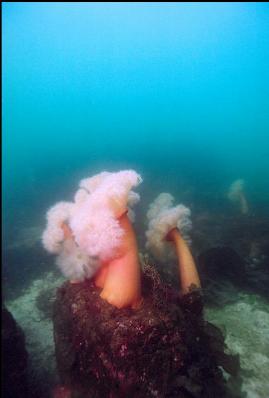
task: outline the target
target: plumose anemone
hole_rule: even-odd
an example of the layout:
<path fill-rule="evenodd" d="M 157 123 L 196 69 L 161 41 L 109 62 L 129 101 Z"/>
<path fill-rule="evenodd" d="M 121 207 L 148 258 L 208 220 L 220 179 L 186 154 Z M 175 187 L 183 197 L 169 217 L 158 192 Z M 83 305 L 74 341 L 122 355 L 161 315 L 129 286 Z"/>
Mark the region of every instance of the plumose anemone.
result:
<path fill-rule="evenodd" d="M 148 228 L 146 232 L 147 241 L 146 242 L 146 246 L 159 261 L 168 261 L 166 260 L 174 256 L 174 251 L 172 245 L 168 243 L 165 238 L 169 231 L 177 226 L 181 231 L 181 233 L 186 241 L 190 243 L 189 233 L 192 227 L 190 216 L 191 212 L 187 207 L 181 204 L 172 208 L 174 197 L 168 193 L 161 193 L 150 205 L 147 213 L 147 217 L 149 221 Z"/>
<path fill-rule="evenodd" d="M 220 371 L 221 366 L 228 372 L 232 371 L 219 333 L 207 323 L 203 322 L 203 305 L 199 289 L 200 281 L 188 244 L 190 240 L 189 234 L 191 227 L 190 210 L 182 204 L 173 207 L 174 198 L 169 194 L 161 194 L 151 205 L 148 213 L 149 227 L 147 234 L 147 247 L 153 251 L 155 256 L 164 260 L 173 253 L 177 256 L 181 291 L 163 283 L 156 269 L 141 257 L 142 268 L 139 261 L 137 241 L 129 210 L 141 199 L 133 189 L 143 180 L 134 170 L 125 170 L 116 173 L 104 172 L 82 180 L 72 202 L 59 202 L 47 212 L 47 227 L 43 234 L 43 246 L 51 253 L 56 255 L 56 263 L 68 280 L 58 288 L 53 308 L 53 328 L 58 374 L 62 384 L 54 391 L 54 395 L 75 396 L 79 398 L 104 397 L 124 397 L 135 398 L 154 397 L 196 396 L 207 398 L 215 396 L 225 398 L 225 381 Z"/>
<path fill-rule="evenodd" d="M 248 214 L 249 208 L 247 200 L 245 195 L 244 188 L 245 183 L 243 179 L 238 179 L 232 183 L 229 188 L 227 196 L 228 196 L 229 200 L 235 203 L 238 203 L 240 210 L 242 214 Z"/>
<path fill-rule="evenodd" d="M 119 308 L 130 306 L 135 308 L 141 302 L 140 269 L 136 239 L 130 219 L 134 220 L 134 213 L 131 208 L 139 201 L 140 196 L 131 189 L 140 184 L 142 180 L 141 176 L 132 170 L 126 170 L 114 173 L 103 172 L 92 177 L 81 180 L 79 186 L 79 190 L 75 193 L 74 202 L 60 202 L 47 211 L 47 226 L 42 237 L 42 241 L 46 250 L 53 254 L 57 254 L 56 263 L 64 274 L 72 283 L 81 282 L 86 279 L 93 278 L 97 287 L 102 288 L 101 297 L 113 305 Z"/>
<path fill-rule="evenodd" d="M 199 287 L 201 286 L 199 277 L 194 260 L 189 249 L 188 244 L 190 241 L 189 233 L 192 227 L 190 216 L 190 209 L 181 204 L 177 206 L 173 207 L 172 206 L 174 200 L 173 196 L 167 193 L 161 193 L 150 206 L 147 215 L 149 222 L 148 230 L 146 232 L 147 241 L 146 243 L 146 247 L 151 250 L 155 257 L 162 260 L 169 258 L 175 250 L 178 261 L 181 290 L 183 294 L 187 293 L 192 285 Z M 174 249 L 171 244 L 172 242 L 174 246 Z"/>
<path fill-rule="evenodd" d="M 73 204 L 70 202 L 65 202 L 63 201 L 58 203 L 49 209 L 46 216 L 47 220 L 47 225 L 45 230 L 42 235 L 42 242 L 44 247 L 49 253 L 54 254 L 59 254 L 62 249 L 62 243 L 65 237 L 65 232 L 63 226 L 63 224 L 69 220 L 70 215 L 70 211 Z"/>
<path fill-rule="evenodd" d="M 72 202 L 59 202 L 48 210 L 47 215 L 47 226 L 42 236 L 42 242 L 45 249 L 52 254 L 57 254 L 56 263 L 64 275 L 73 282 L 83 281 L 87 277 L 91 277 L 94 272 L 94 265 L 87 254 L 83 252 L 75 242 L 70 228 L 68 224 L 73 204 Z"/>

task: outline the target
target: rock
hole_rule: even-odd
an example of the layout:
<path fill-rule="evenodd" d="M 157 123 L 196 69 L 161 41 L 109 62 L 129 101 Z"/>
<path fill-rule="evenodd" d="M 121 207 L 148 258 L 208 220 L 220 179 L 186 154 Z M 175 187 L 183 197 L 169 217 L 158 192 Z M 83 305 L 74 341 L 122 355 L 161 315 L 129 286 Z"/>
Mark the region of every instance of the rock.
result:
<path fill-rule="evenodd" d="M 267 256 L 260 257 L 253 262 L 253 258 L 243 260 L 233 248 L 225 247 L 217 247 L 209 249 L 201 253 L 198 257 L 198 267 L 206 299 L 206 303 L 221 305 L 225 304 L 237 299 L 237 295 L 232 287 L 248 292 L 253 292 L 263 296 L 268 300 L 269 296 L 268 290 L 269 276 L 269 265 Z"/>
<path fill-rule="evenodd" d="M 245 266 L 243 261 L 236 251 L 229 247 L 216 247 L 205 251 L 198 256 L 198 265 L 199 271 L 202 279 L 206 284 L 206 279 L 212 279 L 217 281 L 224 280 L 228 280 L 238 285 L 244 284 L 246 280 Z"/>
<path fill-rule="evenodd" d="M 118 310 L 100 298 L 98 289 L 89 281 L 79 284 L 64 283 L 58 290 L 54 308 L 54 335 L 57 364 L 61 382 L 72 391 L 72 397 L 81 398 L 102 398 L 191 397 L 224 397 L 226 393 L 226 384 L 220 368 L 222 360 L 228 362 L 228 357 L 224 353 L 224 339 L 220 339 L 220 332 L 218 328 L 216 333 L 208 328 L 208 323 L 203 321 L 203 307 L 200 292 L 195 290 L 180 299 L 177 291 L 162 283 L 156 271 L 151 266 L 145 266 L 143 274 L 142 285 L 144 302 L 139 310 L 124 309 Z M 235 367 L 230 365 L 234 371 Z"/>
<path fill-rule="evenodd" d="M 28 398 L 27 367 L 27 361 L 28 355 L 25 346 L 25 340 L 23 332 L 17 324 L 11 313 L 6 309 L 2 307 L 2 391 L 1 389 L 3 398 Z"/>

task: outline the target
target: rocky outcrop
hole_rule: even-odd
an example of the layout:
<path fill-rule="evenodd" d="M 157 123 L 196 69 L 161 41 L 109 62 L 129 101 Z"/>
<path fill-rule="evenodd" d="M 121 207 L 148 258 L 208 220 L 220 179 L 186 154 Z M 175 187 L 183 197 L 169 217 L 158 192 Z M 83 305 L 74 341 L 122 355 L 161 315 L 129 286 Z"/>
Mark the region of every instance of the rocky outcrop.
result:
<path fill-rule="evenodd" d="M 23 332 L 17 324 L 11 313 L 6 309 L 2 307 L 2 394 L 3 398 L 28 398 L 27 367 L 27 361 L 28 355 L 25 346 L 25 340 Z"/>
<path fill-rule="evenodd" d="M 181 299 L 177 291 L 162 283 L 156 271 L 151 266 L 146 266 L 143 273 L 142 283 L 144 302 L 139 310 L 124 309 L 119 310 L 100 298 L 98 289 L 89 281 L 78 284 L 65 283 L 58 289 L 54 309 L 54 332 L 55 346 L 58 369 L 62 383 L 72 391 L 72 397 L 90 398 L 95 397 L 106 398 L 141 397 L 175 397 L 179 398 L 192 397 L 227 397 L 227 387 L 221 368 L 236 376 L 239 366 L 238 358 L 229 356 L 224 353 L 224 339 L 219 329 L 203 320 L 203 306 L 200 291 L 192 291 Z"/>

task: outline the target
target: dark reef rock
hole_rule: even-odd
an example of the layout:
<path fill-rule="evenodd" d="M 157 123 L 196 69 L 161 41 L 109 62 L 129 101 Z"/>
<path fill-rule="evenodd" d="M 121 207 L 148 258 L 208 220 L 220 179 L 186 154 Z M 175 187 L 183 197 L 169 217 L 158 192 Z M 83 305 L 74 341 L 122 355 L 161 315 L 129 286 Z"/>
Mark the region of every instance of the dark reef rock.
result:
<path fill-rule="evenodd" d="M 268 287 L 269 279 L 269 270 L 268 257 L 264 254 L 259 262 L 259 256 L 260 246 L 253 243 L 252 256 L 248 257 L 243 260 L 233 248 L 227 247 L 216 247 L 203 251 L 198 257 L 198 268 L 206 298 L 206 303 L 208 303 L 207 299 L 210 295 L 217 304 L 224 304 L 220 297 L 224 298 L 226 286 L 221 284 L 228 282 L 237 288 L 246 291 L 257 293 L 264 296 L 264 298 L 269 299 Z M 231 298 L 232 288 L 228 295 L 226 290 L 226 299 L 228 302 L 236 298 L 235 294 Z"/>
<path fill-rule="evenodd" d="M 53 305 L 55 298 L 55 287 L 46 288 L 48 287 L 45 288 L 41 290 L 36 298 L 36 306 L 45 319 L 52 319 L 53 311 Z"/>
<path fill-rule="evenodd" d="M 144 269 L 142 283 L 144 301 L 142 307 L 135 311 L 130 309 L 118 310 L 99 297 L 99 292 L 90 281 L 79 284 L 71 284 L 67 281 L 58 289 L 54 309 L 54 332 L 55 346 L 58 369 L 62 383 L 72 391 L 72 398 L 118 398 L 175 397 L 179 398 L 196 397 L 232 397 L 228 392 L 221 368 L 236 376 L 239 368 L 239 360 L 224 353 L 224 340 L 220 330 L 203 320 L 203 307 L 200 291 L 194 290 L 181 299 L 177 291 L 162 283 L 156 271 L 147 264 Z"/>
<path fill-rule="evenodd" d="M 2 308 L 2 385 L 1 389 L 3 398 L 28 398 L 27 369 L 27 360 L 28 356 L 26 351 L 24 334 L 17 324 L 12 315 L 6 308 Z"/>
<path fill-rule="evenodd" d="M 226 279 L 231 281 L 235 281 L 236 283 L 241 285 L 245 283 L 245 278 L 246 272 L 244 263 L 240 256 L 236 252 L 236 251 L 229 247 L 216 247 L 205 251 L 199 255 L 198 259 L 198 263 L 199 271 L 201 275 L 202 279 L 211 278 L 215 280 Z"/>

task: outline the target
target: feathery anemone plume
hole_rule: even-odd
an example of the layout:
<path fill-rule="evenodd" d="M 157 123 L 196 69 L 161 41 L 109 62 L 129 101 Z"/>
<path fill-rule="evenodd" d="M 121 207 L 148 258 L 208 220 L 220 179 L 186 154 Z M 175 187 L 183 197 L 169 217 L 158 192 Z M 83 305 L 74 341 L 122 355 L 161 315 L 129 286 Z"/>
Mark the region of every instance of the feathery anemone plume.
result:
<path fill-rule="evenodd" d="M 62 224 L 68 221 L 70 216 L 71 209 L 74 203 L 69 202 L 65 202 L 63 201 L 58 203 L 49 209 L 46 216 L 47 220 L 47 225 L 45 230 L 42 235 L 42 242 L 45 249 L 49 252 L 53 254 L 57 254 L 61 252 L 62 243 L 64 240 L 64 231 L 62 227 Z"/>
<path fill-rule="evenodd" d="M 193 258 L 187 243 L 190 242 L 189 233 L 192 226 L 190 219 L 190 210 L 182 204 L 172 207 L 174 198 L 169 194 L 163 193 L 157 197 L 155 201 L 150 206 L 147 216 L 149 220 L 149 227 L 146 233 L 147 239 L 146 245 L 159 260 L 164 260 L 176 253 L 181 291 L 182 294 L 187 294 L 194 285 L 197 288 L 201 287 L 199 275 Z"/>
<path fill-rule="evenodd" d="M 171 243 L 166 240 L 166 237 L 170 230 L 174 228 L 178 228 L 185 241 L 189 243 L 191 242 L 189 235 L 192 225 L 190 218 L 190 209 L 181 204 L 174 207 L 172 205 L 174 200 L 173 196 L 168 193 L 161 193 L 150 205 L 147 217 L 149 221 L 148 228 L 146 235 L 147 238 L 146 247 L 151 250 L 154 256 L 161 261 L 165 261 L 166 259 L 174 257 L 174 251 Z"/>
<path fill-rule="evenodd" d="M 96 285 L 103 288 L 101 296 L 109 302 L 119 307 L 131 305 L 135 305 L 140 300 L 140 273 L 136 241 L 132 227 L 127 215 L 128 209 L 136 204 L 141 197 L 131 189 L 143 181 L 139 174 L 132 170 L 125 170 L 116 173 L 104 172 L 83 180 L 79 183 L 79 190 L 75 193 L 74 202 L 59 202 L 47 212 L 47 226 L 42 236 L 43 247 L 51 253 L 57 254 L 56 263 L 67 278 L 72 282 L 80 282 L 88 278 L 95 277 Z M 120 291 L 120 297 L 115 294 L 116 290 Z M 125 281 L 122 280 L 124 274 Z"/>
<path fill-rule="evenodd" d="M 70 220 L 70 226 L 75 238 L 76 243 L 91 257 L 98 257 L 101 262 L 107 261 L 115 256 L 123 235 L 123 231 L 119 223 L 118 218 L 127 210 L 128 202 L 132 203 L 139 201 L 139 195 L 131 191 L 131 188 L 137 186 L 142 180 L 140 176 L 133 170 L 128 170 L 115 173 L 104 172 L 88 179 L 82 180 L 80 184 L 80 189 L 85 188 L 89 193 L 83 197 L 80 197 L 75 205 L 72 209 Z"/>
<path fill-rule="evenodd" d="M 74 203 L 69 202 L 59 202 L 47 211 L 47 226 L 42 236 L 42 242 L 45 249 L 52 254 L 57 254 L 56 263 L 58 265 L 64 276 L 73 281 L 81 281 L 88 277 L 92 276 L 96 268 L 96 263 L 87 256 L 75 243 L 71 232 L 68 228 L 69 220 Z"/>
<path fill-rule="evenodd" d="M 67 238 L 62 244 L 62 250 L 56 258 L 56 263 L 66 278 L 68 278 L 70 281 L 81 282 L 85 279 L 91 278 L 99 268 L 99 264 L 97 260 L 93 258 L 89 258 L 89 256 L 82 251 L 72 238 Z"/>

